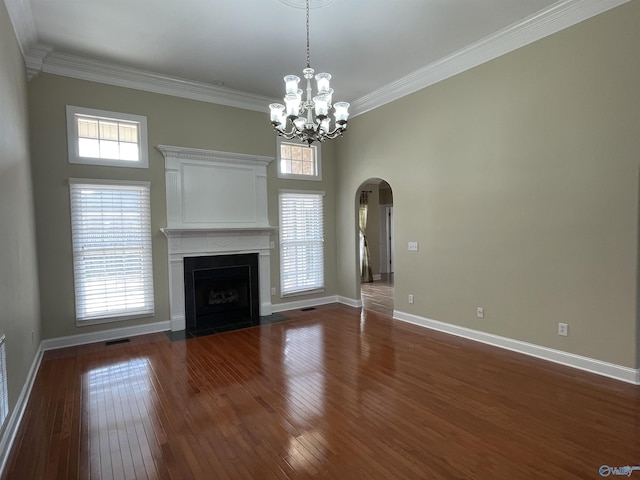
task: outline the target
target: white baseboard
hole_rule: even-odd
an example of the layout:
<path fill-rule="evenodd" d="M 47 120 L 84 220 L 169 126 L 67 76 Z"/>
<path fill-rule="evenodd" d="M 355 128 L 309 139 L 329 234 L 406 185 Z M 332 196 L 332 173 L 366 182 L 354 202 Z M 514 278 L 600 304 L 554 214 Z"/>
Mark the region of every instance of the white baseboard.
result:
<path fill-rule="evenodd" d="M 272 305 L 271 302 L 263 302 L 265 303 L 261 303 L 259 312 L 260 316 L 268 316 L 272 314 L 273 313 L 272 309 Z"/>
<path fill-rule="evenodd" d="M 275 313 L 299 309 L 334 303 L 338 303 L 357 308 L 362 307 L 362 301 L 357 299 L 353 299 L 341 296 L 327 296 L 327 297 L 308 299 L 296 301 L 277 304 L 272 304 L 272 311 Z"/>
<path fill-rule="evenodd" d="M 173 331 L 180 331 L 185 330 L 186 326 L 186 320 L 185 315 L 175 315 L 171 318 L 170 323 L 170 330 Z"/>
<path fill-rule="evenodd" d="M 373 280 L 376 281 L 378 281 L 382 279 L 381 274 L 374 274 L 373 276 Z"/>
<path fill-rule="evenodd" d="M 339 296 L 337 298 L 337 302 L 342 304 L 356 308 L 360 308 L 364 305 L 363 304 L 361 299 L 352 299 L 347 297 Z"/>
<path fill-rule="evenodd" d="M 394 310 L 392 318 L 424 327 L 509 350 L 596 374 L 633 384 L 640 385 L 640 369 L 635 369 L 614 364 L 595 359 L 537 345 L 491 334 L 422 317 L 407 313 Z"/>
<path fill-rule="evenodd" d="M 44 340 L 41 345 L 41 349 L 44 351 L 105 341 L 113 340 L 128 337 L 167 331 L 171 329 L 171 321 L 162 321 L 153 323 L 136 326 L 118 328 L 96 332 L 87 333 Z"/>
<path fill-rule="evenodd" d="M 305 308 L 333 303 L 337 303 L 337 296 L 329 296 L 325 297 L 308 299 L 289 302 L 277 304 L 272 304 L 272 313 L 280 312 Z"/>
<path fill-rule="evenodd" d="M 2 477 L 14 442 L 32 390 L 43 355 L 42 345 L 41 344 L 36 353 L 24 384 L 15 406 L 8 420 L 6 428 L 0 440 L 0 477 Z"/>

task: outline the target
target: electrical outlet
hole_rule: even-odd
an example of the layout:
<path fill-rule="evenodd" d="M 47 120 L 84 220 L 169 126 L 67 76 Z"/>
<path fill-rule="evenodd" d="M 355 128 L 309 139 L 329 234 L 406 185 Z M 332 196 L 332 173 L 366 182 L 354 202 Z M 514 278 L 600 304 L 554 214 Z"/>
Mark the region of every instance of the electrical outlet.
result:
<path fill-rule="evenodd" d="M 478 318 L 484 318 L 484 308 L 482 307 L 477 307 L 476 312 L 477 319 Z"/>
<path fill-rule="evenodd" d="M 558 335 L 563 336 L 568 336 L 568 324 L 564 323 L 558 323 Z"/>
<path fill-rule="evenodd" d="M 271 295 L 276 295 L 276 287 L 272 287 L 271 290 Z"/>
<path fill-rule="evenodd" d="M 413 294 L 409 294 L 408 297 L 408 302 L 409 304 L 413 304 L 414 302 L 414 296 Z"/>
<path fill-rule="evenodd" d="M 408 242 L 408 251 L 418 251 L 419 247 L 418 242 L 412 241 L 410 242 Z"/>

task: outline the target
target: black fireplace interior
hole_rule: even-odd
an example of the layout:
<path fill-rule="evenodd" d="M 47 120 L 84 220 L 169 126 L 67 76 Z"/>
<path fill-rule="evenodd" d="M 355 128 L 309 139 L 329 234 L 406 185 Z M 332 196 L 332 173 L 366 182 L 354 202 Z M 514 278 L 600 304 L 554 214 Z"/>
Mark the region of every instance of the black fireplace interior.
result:
<path fill-rule="evenodd" d="M 184 258 L 185 309 L 186 329 L 192 333 L 203 334 L 222 332 L 260 324 L 259 307 L 258 253 L 246 254 L 221 255 Z"/>

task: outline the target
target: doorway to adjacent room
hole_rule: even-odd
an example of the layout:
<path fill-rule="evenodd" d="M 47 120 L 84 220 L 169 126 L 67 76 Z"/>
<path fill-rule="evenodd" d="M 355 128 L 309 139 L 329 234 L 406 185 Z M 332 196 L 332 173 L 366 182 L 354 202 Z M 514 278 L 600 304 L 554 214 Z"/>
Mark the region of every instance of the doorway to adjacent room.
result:
<path fill-rule="evenodd" d="M 360 279 L 361 297 L 364 309 L 392 316 L 394 307 L 394 259 L 393 194 L 390 184 L 381 178 L 374 178 L 368 180 L 361 185 L 357 192 L 358 215 L 357 222 L 358 227 L 359 263 L 359 270 L 358 275 Z"/>

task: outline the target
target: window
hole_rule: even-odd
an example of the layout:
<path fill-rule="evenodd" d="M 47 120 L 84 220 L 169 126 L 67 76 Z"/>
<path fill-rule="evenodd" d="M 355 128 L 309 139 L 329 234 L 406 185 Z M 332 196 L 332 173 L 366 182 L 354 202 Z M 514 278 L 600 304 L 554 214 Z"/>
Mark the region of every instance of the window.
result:
<path fill-rule="evenodd" d="M 316 145 L 309 146 L 305 143 L 300 143 L 293 141 L 287 141 L 278 136 L 278 178 L 284 178 L 322 181 L 321 162 L 321 155 L 320 146 Z"/>
<path fill-rule="evenodd" d="M 148 163 L 146 117 L 142 116 L 98 110 L 72 106 L 67 106 L 68 159 L 70 163 L 147 168 Z"/>
<path fill-rule="evenodd" d="M 153 315 L 154 310 L 150 214 L 150 188 L 148 182 L 117 182 L 70 179 L 70 187 L 73 253 L 76 311 L 77 324 L 98 323 L 135 317 Z"/>
<path fill-rule="evenodd" d="M 303 192 L 281 191 L 279 195 L 280 232 L 280 262 L 281 292 L 282 296 L 323 291 L 324 287 L 324 261 L 323 192 Z"/>

